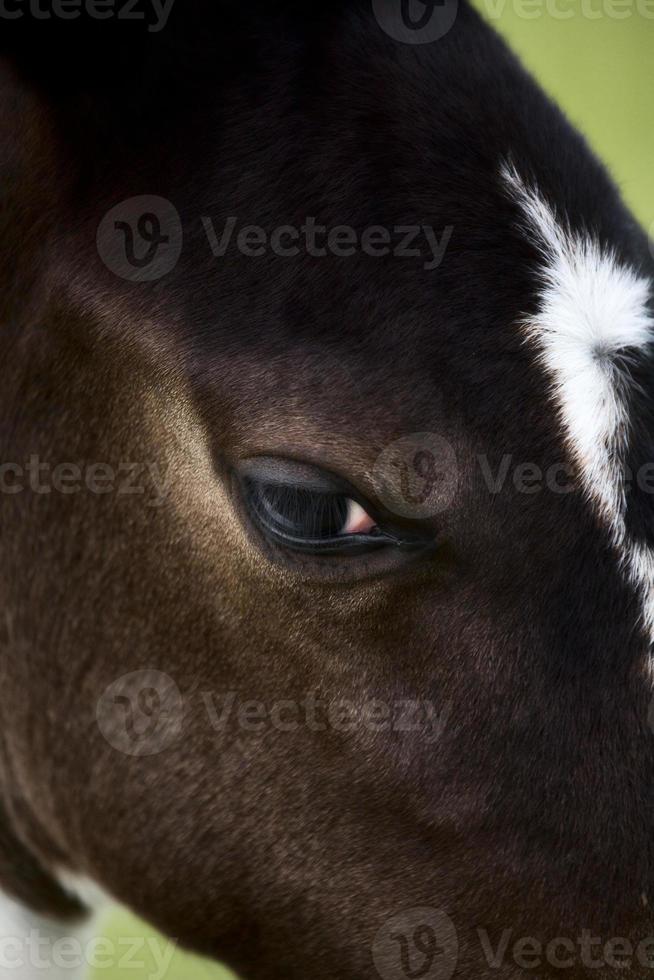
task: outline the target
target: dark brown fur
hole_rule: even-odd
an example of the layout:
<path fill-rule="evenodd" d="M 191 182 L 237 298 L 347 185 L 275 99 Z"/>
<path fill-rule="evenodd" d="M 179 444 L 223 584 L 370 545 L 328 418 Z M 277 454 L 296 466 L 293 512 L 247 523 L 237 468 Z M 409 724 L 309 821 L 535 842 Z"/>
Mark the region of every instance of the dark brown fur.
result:
<path fill-rule="evenodd" d="M 399 911 L 422 906 L 445 910 L 459 933 L 461 978 L 519 977 L 515 962 L 493 971 L 484 959 L 476 929 L 534 937 L 625 936 L 637 943 L 652 933 L 652 737 L 646 721 L 651 689 L 636 597 L 623 581 L 607 538 L 582 495 L 489 495 L 472 463 L 486 452 L 496 469 L 504 452 L 546 466 L 567 456 L 543 375 L 522 340 L 518 319 L 536 304 L 535 255 L 497 178 L 500 159 L 511 156 L 579 227 L 591 226 L 627 260 L 651 272 L 645 242 L 596 161 L 486 27 L 465 7 L 451 33 L 428 50 L 398 46 L 380 32 L 365 4 L 351 3 L 316 17 L 263 14 L 252 24 L 172 22 L 180 48 L 165 47 L 146 83 L 130 77 L 91 95 L 80 85 L 48 98 L 20 60 L 4 64 L 0 89 L 2 460 L 158 464 L 174 476 L 162 507 L 147 496 L 19 493 L 1 498 L 3 636 L 0 659 L 1 785 L 0 881 L 22 901 L 61 915 L 77 911 L 54 882 L 60 868 L 89 877 L 142 916 L 192 949 L 226 960 L 251 980 L 376 977 L 371 952 L 376 932 Z M 382 448 L 408 432 L 437 431 L 455 446 L 463 475 L 456 505 L 433 522 L 446 546 L 435 556 L 384 576 L 351 569 L 327 578 L 273 559 L 245 522 L 229 473 L 243 458 L 264 454 L 306 460 L 341 474 L 374 498 L 370 474 Z M 273 226 L 316 214 L 327 224 L 453 224 L 453 242 L 439 271 L 386 260 L 212 258 L 198 220 L 202 214 Z M 302 700 L 314 690 L 325 700 L 429 700 L 449 718 L 439 740 L 413 733 L 212 729 L 202 695 L 232 692 L 242 701 Z M 141 192 L 168 197 L 183 215 L 186 246 L 178 268 L 157 284 L 130 285 L 112 276 L 95 251 L 95 230 L 107 209 Z M 162 753 L 144 758 L 122 755 L 103 737 L 96 720 L 97 704 L 117 677 L 148 667 L 172 676 L 184 697 L 184 734 Z M 648 972 L 576 968 L 569 977 L 640 977 Z"/>

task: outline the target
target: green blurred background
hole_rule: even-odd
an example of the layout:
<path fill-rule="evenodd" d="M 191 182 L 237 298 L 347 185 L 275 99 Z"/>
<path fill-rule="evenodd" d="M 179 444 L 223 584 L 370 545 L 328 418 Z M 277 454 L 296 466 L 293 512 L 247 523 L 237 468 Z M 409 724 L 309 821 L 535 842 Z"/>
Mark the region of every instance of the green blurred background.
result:
<path fill-rule="evenodd" d="M 505 37 L 573 121 L 585 134 L 617 180 L 629 205 L 648 230 L 654 221 L 653 177 L 654 173 L 654 0 L 519 0 L 485 0 L 476 4 Z M 143 969 L 128 967 L 97 971 L 93 980 L 215 980 L 232 976 L 220 968 L 177 953 L 163 977 L 158 973 L 155 960 L 139 953 L 136 959 L 144 959 Z M 154 934 L 122 912 L 112 915 L 106 923 L 105 935 L 118 945 L 121 939 Z"/>
<path fill-rule="evenodd" d="M 527 66 L 564 110 L 569 118 L 588 138 L 592 146 L 608 166 L 629 205 L 648 230 L 654 220 L 654 114 L 652 94 L 654 90 L 654 3 L 640 0 L 507 0 L 500 18 L 494 16 L 502 7 L 503 0 L 484 0 L 475 4 L 505 37 Z M 548 6 L 555 11 L 572 12 L 572 17 L 565 20 L 547 13 Z M 529 10 L 529 20 L 518 14 L 522 8 Z"/>

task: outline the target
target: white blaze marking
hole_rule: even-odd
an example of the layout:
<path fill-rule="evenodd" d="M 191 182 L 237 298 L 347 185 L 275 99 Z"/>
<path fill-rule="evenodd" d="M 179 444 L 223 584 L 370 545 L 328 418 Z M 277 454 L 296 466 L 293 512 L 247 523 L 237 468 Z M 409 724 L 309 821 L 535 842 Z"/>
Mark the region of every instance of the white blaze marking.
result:
<path fill-rule="evenodd" d="M 612 251 L 603 250 L 598 240 L 572 232 L 535 188 L 527 185 L 512 165 L 504 164 L 500 174 L 525 215 L 525 229 L 542 254 L 540 312 L 524 321 L 527 334 L 538 350 L 540 359 L 548 375 L 570 447 L 579 469 L 585 493 L 610 531 L 612 543 L 629 578 L 641 596 L 645 628 L 654 643 L 654 559 L 650 550 L 632 540 L 626 531 L 625 460 L 629 428 L 627 393 L 631 383 L 615 354 L 643 351 L 654 339 L 654 322 L 647 309 L 652 284 L 624 265 Z"/>

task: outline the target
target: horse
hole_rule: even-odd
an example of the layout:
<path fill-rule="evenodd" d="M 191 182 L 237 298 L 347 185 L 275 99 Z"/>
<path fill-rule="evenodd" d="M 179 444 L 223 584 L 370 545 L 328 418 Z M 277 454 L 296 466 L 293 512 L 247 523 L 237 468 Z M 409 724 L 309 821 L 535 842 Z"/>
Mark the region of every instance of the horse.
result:
<path fill-rule="evenodd" d="M 8 1 L 0 50 L 1 396 L 0 913 L 3 968 L 18 979 L 79 977 L 87 963 L 60 950 L 85 950 L 105 902 L 119 902 L 188 950 L 226 964 L 246 980 L 461 978 L 642 978 L 654 967 L 652 652 L 654 634 L 652 250 L 601 161 L 469 3 L 339 0 L 312 8 L 291 0 L 174 4 L 165 25 L 133 4 L 51 5 L 49 19 Z"/>

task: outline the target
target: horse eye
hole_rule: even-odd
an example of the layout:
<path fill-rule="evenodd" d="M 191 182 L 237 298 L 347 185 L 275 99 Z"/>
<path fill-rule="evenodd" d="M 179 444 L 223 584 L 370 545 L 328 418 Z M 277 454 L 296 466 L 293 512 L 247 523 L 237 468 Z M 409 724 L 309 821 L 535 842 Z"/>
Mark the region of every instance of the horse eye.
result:
<path fill-rule="evenodd" d="M 265 534 L 276 543 L 293 550 L 318 554 L 350 554 L 379 547 L 388 544 L 388 539 L 381 532 L 374 519 L 359 502 L 343 493 L 320 491 L 299 486 L 264 482 L 249 478 L 243 483 L 247 506 L 251 517 Z"/>

